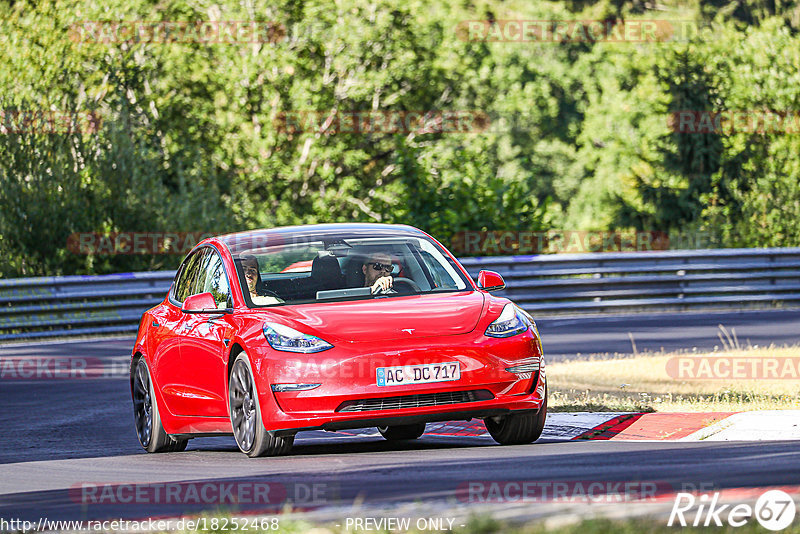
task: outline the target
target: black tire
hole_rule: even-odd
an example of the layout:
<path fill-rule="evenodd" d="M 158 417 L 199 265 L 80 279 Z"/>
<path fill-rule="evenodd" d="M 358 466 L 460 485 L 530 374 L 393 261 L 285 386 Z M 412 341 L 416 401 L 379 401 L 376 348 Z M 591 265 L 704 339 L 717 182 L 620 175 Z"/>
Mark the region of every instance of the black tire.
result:
<path fill-rule="evenodd" d="M 166 433 L 160 419 L 159 410 L 150 373 L 145 359 L 140 357 L 135 361 L 131 371 L 131 377 L 135 427 L 138 439 L 143 448 L 149 453 L 176 452 L 185 450 L 188 440 L 173 438 Z"/>
<path fill-rule="evenodd" d="M 484 420 L 487 429 L 494 440 L 501 445 L 510 445 L 527 444 L 532 443 L 538 439 L 541 435 L 545 425 L 547 410 L 547 389 L 545 389 L 544 403 L 538 412 L 515 414 L 504 416 L 498 420 L 494 418 L 488 418 Z"/>
<path fill-rule="evenodd" d="M 271 456 L 285 455 L 290 451 L 294 440 L 294 435 L 279 437 L 265 429 L 250 362 L 246 353 L 240 352 L 234 361 L 229 379 L 229 412 L 234 436 L 241 451 L 250 457 Z"/>
<path fill-rule="evenodd" d="M 420 424 L 399 425 L 395 426 L 377 427 L 382 436 L 387 440 L 391 441 L 408 440 L 418 439 L 424 432 L 426 427 L 425 423 L 418 423 Z"/>

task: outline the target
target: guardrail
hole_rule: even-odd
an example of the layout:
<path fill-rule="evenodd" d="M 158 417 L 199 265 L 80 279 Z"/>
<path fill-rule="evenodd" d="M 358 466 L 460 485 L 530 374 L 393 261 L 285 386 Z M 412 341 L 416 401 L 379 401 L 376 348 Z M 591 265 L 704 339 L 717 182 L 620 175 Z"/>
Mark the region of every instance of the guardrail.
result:
<path fill-rule="evenodd" d="M 660 310 L 667 311 L 754 307 L 786 307 L 800 304 L 800 248 L 775 248 L 578 254 L 468 258 L 460 260 L 474 278 L 482 268 L 500 272 L 506 280 L 507 288 L 498 294 L 507 296 L 537 316 L 632 312 Z M 175 274 L 171 271 L 93 276 L 71 276 L 0 280 L 0 340 L 136 332 L 142 311 L 162 301 Z"/>
<path fill-rule="evenodd" d="M 800 248 L 771 248 L 767 249 L 733 249 L 620 253 L 601 253 L 500 257 L 466 258 L 461 262 L 474 277 L 481 268 L 499 271 L 506 280 L 506 290 L 499 293 L 512 299 L 528 311 L 538 314 L 613 313 L 656 310 L 671 311 L 699 310 L 712 308 L 773 307 L 789 306 L 800 302 Z"/>
<path fill-rule="evenodd" d="M 159 271 L 108 275 L 48 277 L 0 280 L 0 340 L 136 332 L 143 311 L 163 300 L 173 280 L 174 271 Z"/>

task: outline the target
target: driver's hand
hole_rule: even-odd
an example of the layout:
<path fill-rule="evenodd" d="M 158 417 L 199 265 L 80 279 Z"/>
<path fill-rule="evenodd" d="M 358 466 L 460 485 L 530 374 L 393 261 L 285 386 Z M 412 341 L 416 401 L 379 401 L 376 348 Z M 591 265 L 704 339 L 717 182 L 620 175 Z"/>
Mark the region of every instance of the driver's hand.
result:
<path fill-rule="evenodd" d="M 371 287 L 371 293 L 374 294 L 387 291 L 388 289 L 392 287 L 393 280 L 391 276 L 384 276 L 377 279 Z"/>

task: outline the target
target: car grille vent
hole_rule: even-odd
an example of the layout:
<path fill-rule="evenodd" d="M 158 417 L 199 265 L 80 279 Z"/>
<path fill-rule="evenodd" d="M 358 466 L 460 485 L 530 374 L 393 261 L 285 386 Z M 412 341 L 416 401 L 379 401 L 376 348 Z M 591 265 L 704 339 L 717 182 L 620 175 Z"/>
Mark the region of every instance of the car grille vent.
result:
<path fill-rule="evenodd" d="M 460 391 L 410 395 L 345 401 L 337 408 L 336 412 L 359 412 L 389 410 L 447 405 L 480 401 L 493 399 L 494 395 L 489 390 L 471 390 L 469 391 Z"/>

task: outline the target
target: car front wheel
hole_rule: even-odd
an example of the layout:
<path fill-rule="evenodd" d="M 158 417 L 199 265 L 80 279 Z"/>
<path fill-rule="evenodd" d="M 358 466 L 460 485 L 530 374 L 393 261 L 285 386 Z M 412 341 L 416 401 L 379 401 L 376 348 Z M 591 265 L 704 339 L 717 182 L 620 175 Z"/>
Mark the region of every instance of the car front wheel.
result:
<path fill-rule="evenodd" d="M 503 416 L 498 418 L 492 417 L 485 419 L 485 426 L 494 440 L 501 445 L 529 444 L 537 440 L 541 435 L 545 425 L 547 409 L 547 389 L 545 389 L 544 401 L 539 411 Z"/>
<path fill-rule="evenodd" d="M 294 436 L 279 437 L 265 429 L 250 362 L 246 353 L 242 352 L 235 359 L 229 379 L 229 410 L 234 436 L 241 451 L 251 457 L 284 455 L 289 452 L 293 444 Z"/>

